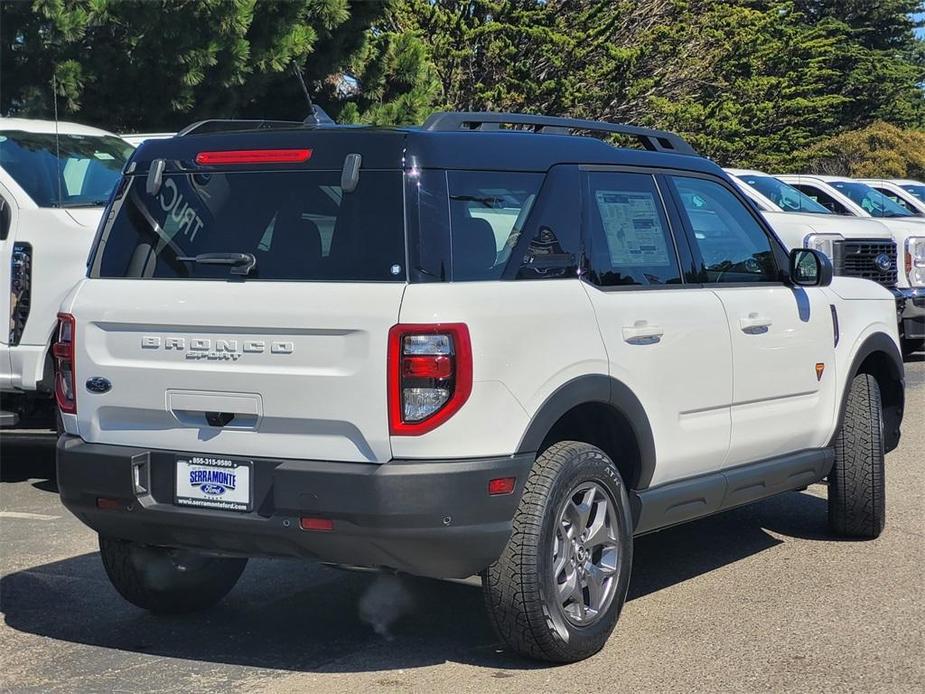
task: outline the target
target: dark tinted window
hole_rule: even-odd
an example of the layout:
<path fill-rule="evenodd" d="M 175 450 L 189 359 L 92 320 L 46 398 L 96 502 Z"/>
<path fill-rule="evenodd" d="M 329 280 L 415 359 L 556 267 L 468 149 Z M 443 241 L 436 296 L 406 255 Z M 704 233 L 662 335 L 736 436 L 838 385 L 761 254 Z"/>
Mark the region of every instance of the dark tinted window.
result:
<path fill-rule="evenodd" d="M 519 257 L 511 257 L 510 265 L 516 267 L 516 279 L 534 279 L 577 278 L 581 257 L 580 222 L 580 179 L 577 167 L 569 166 L 559 166 L 553 168 L 548 174 L 521 236 L 526 236 L 517 247 Z"/>
<path fill-rule="evenodd" d="M 703 282 L 720 283 L 778 281 L 779 275 L 770 238 L 742 202 L 726 188 L 718 183 L 703 178 L 671 177 L 693 233 L 695 243 L 703 262 Z"/>
<path fill-rule="evenodd" d="M 668 223 L 654 179 L 651 175 L 610 172 L 595 172 L 586 174 L 587 188 L 584 217 L 590 257 L 589 278 L 593 283 L 602 286 L 662 285 L 680 283 L 680 271 L 675 248 Z"/>
<path fill-rule="evenodd" d="M 815 186 L 801 183 L 793 183 L 793 187 L 804 193 L 807 197 L 821 205 L 826 209 L 835 214 L 848 215 L 853 214 L 844 205 L 831 196 Z"/>
<path fill-rule="evenodd" d="M 164 177 L 160 191 L 153 197 L 146 192 L 144 177 L 132 177 L 114 202 L 114 219 L 104 228 L 92 271 L 99 277 L 131 277 L 228 279 L 230 267 L 177 260 L 207 253 L 251 253 L 257 261 L 248 280 L 405 281 L 402 172 L 363 171 L 356 191 L 344 194 L 340 188 L 340 172 L 274 172 L 255 172 L 172 174 Z"/>
<path fill-rule="evenodd" d="M 134 147 L 118 138 L 110 136 L 60 134 L 56 139 L 54 134 L 3 130 L 0 134 L 0 164 L 25 191 L 39 207 L 80 207 L 105 205 L 114 187 L 120 178 L 122 168 Z"/>
<path fill-rule="evenodd" d="M 452 253 L 453 280 L 458 281 L 499 279 L 505 268 L 542 183 L 543 175 L 530 173 L 447 171 Z"/>

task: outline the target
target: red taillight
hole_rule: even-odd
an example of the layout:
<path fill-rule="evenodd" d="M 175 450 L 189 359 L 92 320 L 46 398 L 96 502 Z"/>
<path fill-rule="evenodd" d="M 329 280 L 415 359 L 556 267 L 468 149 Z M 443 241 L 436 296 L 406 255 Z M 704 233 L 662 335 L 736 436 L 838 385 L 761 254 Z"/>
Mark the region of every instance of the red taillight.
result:
<path fill-rule="evenodd" d="M 122 508 L 122 504 L 119 500 L 105 497 L 97 497 L 96 504 L 97 508 L 104 510 L 117 510 Z"/>
<path fill-rule="evenodd" d="M 516 479 L 515 477 L 504 477 L 489 480 L 488 491 L 489 495 L 508 495 L 513 493 L 515 487 Z"/>
<path fill-rule="evenodd" d="M 76 414 L 75 340 L 76 332 L 76 322 L 74 316 L 64 313 L 58 313 L 58 322 L 57 340 L 53 346 L 52 351 L 55 362 L 55 394 L 58 407 L 62 413 Z"/>
<path fill-rule="evenodd" d="M 469 333 L 466 324 L 400 324 L 392 327 L 389 334 L 388 357 L 388 388 L 390 431 L 392 435 L 420 435 L 436 428 L 457 412 L 469 397 L 472 385 L 472 357 Z"/>
<path fill-rule="evenodd" d="M 303 163 L 309 160 L 312 154 L 312 149 L 267 149 L 263 150 L 243 150 L 199 152 L 195 158 L 195 162 L 200 165 L 262 164 L 281 163 Z"/>

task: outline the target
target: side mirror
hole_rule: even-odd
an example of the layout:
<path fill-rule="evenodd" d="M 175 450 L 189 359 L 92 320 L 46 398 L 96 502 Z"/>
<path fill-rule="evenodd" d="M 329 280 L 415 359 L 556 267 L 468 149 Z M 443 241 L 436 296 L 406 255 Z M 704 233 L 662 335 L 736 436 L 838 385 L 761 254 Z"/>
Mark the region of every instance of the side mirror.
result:
<path fill-rule="evenodd" d="M 789 272 L 791 284 L 798 286 L 830 286 L 833 276 L 833 267 L 829 258 L 822 252 L 814 249 L 798 248 L 790 251 L 790 265 Z"/>

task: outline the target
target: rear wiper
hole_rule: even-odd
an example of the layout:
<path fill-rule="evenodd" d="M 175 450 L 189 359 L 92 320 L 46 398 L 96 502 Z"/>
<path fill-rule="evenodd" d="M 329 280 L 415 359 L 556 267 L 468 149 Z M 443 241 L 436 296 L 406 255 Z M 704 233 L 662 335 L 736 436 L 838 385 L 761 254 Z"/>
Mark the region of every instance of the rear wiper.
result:
<path fill-rule="evenodd" d="M 254 255 L 250 253 L 204 253 L 193 256 L 176 256 L 178 261 L 209 265 L 227 265 L 232 266 L 230 273 L 236 275 L 246 276 L 256 266 L 256 259 Z"/>
<path fill-rule="evenodd" d="M 63 202 L 58 204 L 57 207 L 65 209 L 74 208 L 101 207 L 105 206 L 109 200 L 103 199 L 101 200 L 79 202 Z"/>

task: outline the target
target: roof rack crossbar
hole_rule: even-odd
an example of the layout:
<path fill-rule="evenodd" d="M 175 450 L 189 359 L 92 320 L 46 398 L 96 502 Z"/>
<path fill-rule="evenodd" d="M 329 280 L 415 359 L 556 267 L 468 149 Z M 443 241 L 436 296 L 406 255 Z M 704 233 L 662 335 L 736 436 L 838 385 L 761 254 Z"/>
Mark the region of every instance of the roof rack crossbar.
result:
<path fill-rule="evenodd" d="M 502 124 L 522 126 L 536 133 L 555 134 L 569 134 L 575 130 L 603 133 L 612 133 L 633 137 L 647 150 L 659 152 L 692 155 L 698 154 L 691 145 L 678 135 L 670 132 L 622 124 L 597 121 L 515 113 L 475 112 L 439 112 L 433 114 L 424 122 L 422 129 L 432 131 L 497 130 Z"/>
<path fill-rule="evenodd" d="M 300 121 L 254 119 L 206 119 L 191 124 L 177 133 L 177 137 L 208 132 L 216 132 L 240 130 L 286 128 L 304 127 L 304 123 Z"/>

